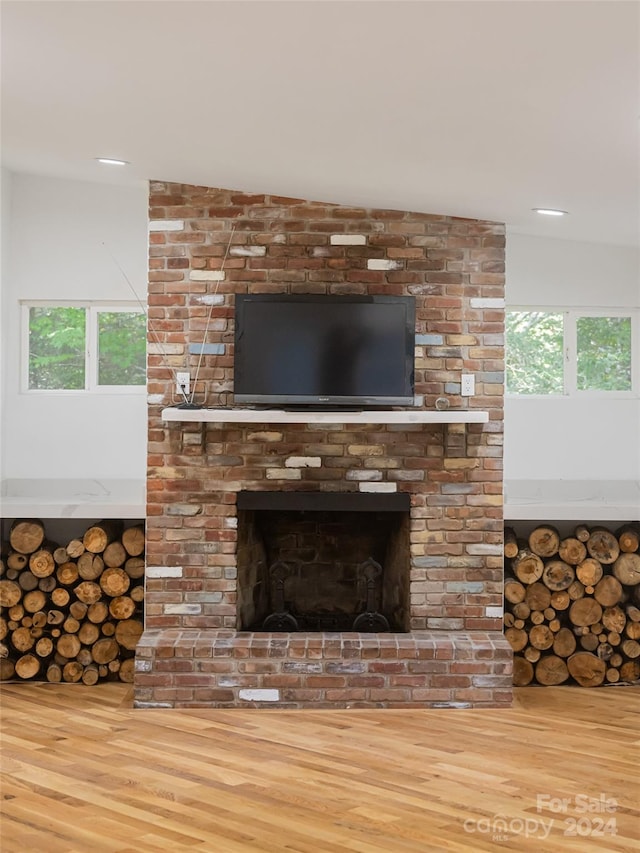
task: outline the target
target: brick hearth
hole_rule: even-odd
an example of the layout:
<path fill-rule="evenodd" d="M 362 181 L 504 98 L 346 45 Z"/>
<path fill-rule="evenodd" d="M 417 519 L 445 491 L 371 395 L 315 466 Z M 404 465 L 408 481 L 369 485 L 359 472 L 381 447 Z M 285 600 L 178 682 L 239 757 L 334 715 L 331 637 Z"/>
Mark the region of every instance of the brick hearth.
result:
<path fill-rule="evenodd" d="M 137 651 L 135 690 L 137 707 L 319 707 L 391 707 L 449 705 L 499 705 L 511 702 L 511 650 L 502 636 L 502 442 L 504 282 L 504 227 L 497 223 L 395 211 L 362 209 L 183 185 L 153 183 L 150 196 L 149 349 L 149 421 L 146 630 Z M 416 302 L 416 408 L 434 410 L 437 397 L 447 397 L 451 411 L 470 409 L 489 412 L 488 424 L 382 424 L 166 423 L 160 410 L 176 403 L 171 369 L 199 370 L 196 398 L 211 407 L 233 406 L 233 334 L 235 293 L 411 294 Z M 240 630 L 247 597 L 239 587 L 239 493 L 275 492 L 288 494 L 407 495 L 409 510 L 403 532 L 408 559 L 394 564 L 394 583 L 406 604 L 399 624 L 407 631 L 381 634 L 318 632 L 275 634 Z M 461 373 L 475 374 L 476 396 L 460 396 Z"/>
<path fill-rule="evenodd" d="M 497 635 L 481 632 L 416 632 L 408 634 L 310 633 L 281 634 L 247 633 L 228 631 L 176 630 L 146 634 L 137 652 L 136 700 L 139 707 L 232 707 L 241 706 L 298 708 L 304 706 L 346 708 L 369 707 L 463 707 L 511 704 L 511 650 Z"/>

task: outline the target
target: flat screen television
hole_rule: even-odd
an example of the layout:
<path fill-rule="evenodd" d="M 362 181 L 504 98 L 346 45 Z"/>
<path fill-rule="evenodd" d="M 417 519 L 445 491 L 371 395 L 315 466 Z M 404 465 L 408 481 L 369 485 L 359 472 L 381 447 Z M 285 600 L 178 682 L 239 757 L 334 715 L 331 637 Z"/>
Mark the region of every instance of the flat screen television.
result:
<path fill-rule="evenodd" d="M 360 296 L 253 294 L 236 296 L 235 310 L 234 398 L 236 403 L 245 404 L 320 407 L 414 405 L 415 300 L 409 296 Z"/>

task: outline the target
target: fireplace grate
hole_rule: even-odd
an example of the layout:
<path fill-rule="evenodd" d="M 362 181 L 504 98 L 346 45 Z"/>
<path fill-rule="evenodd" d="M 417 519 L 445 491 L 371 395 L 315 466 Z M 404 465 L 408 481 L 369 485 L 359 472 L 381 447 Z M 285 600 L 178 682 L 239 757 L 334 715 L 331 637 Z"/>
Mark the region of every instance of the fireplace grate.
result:
<path fill-rule="evenodd" d="M 289 566 L 282 561 L 278 561 L 271 566 L 270 572 L 273 584 L 273 591 L 274 611 L 265 618 L 263 625 L 263 630 L 283 632 L 281 631 L 295 631 L 299 630 L 299 624 L 296 618 L 286 609 L 284 588 L 286 579 L 290 571 Z"/>
<path fill-rule="evenodd" d="M 357 578 L 366 582 L 366 601 L 364 611 L 355 616 L 337 612 L 317 611 L 313 613 L 294 614 L 287 608 L 285 596 L 285 584 L 294 567 L 283 561 L 277 561 L 270 567 L 273 595 L 273 610 L 264 620 L 259 630 L 282 632 L 313 631 L 348 631 L 372 633 L 390 632 L 389 620 L 380 612 L 377 590 L 377 581 L 382 573 L 382 566 L 370 556 L 358 566 Z"/>
<path fill-rule="evenodd" d="M 384 615 L 378 611 L 379 606 L 376 602 L 376 580 L 382 573 L 382 567 L 373 558 L 369 558 L 359 567 L 366 581 L 367 596 L 365 612 L 357 616 L 353 623 L 353 630 L 360 632 L 386 632 L 390 630 L 388 621 Z"/>

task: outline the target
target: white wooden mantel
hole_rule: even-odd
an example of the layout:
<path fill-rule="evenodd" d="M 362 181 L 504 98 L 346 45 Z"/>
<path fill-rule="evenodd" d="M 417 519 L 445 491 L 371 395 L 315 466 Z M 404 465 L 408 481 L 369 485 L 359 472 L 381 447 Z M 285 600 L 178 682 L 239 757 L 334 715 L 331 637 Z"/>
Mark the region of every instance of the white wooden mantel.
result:
<path fill-rule="evenodd" d="M 485 411 L 454 410 L 440 411 L 416 410 L 398 410 L 388 411 L 374 410 L 352 411 L 343 410 L 327 411 L 301 411 L 241 408 L 181 409 L 174 407 L 162 409 L 161 419 L 166 422 L 213 423 L 274 423 L 347 424 L 448 424 L 487 423 L 490 415 Z"/>

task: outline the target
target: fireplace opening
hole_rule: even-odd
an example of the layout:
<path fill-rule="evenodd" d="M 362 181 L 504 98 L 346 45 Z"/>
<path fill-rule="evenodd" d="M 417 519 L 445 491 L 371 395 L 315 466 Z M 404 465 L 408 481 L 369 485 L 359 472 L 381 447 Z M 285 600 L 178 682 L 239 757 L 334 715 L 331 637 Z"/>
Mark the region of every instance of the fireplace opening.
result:
<path fill-rule="evenodd" d="M 409 510 L 398 511 L 397 504 L 390 509 L 373 509 L 371 501 L 363 502 L 363 509 L 325 509 L 332 504 L 323 496 L 322 502 L 311 508 L 297 509 L 243 509 L 251 500 L 238 502 L 238 617 L 240 631 L 312 631 L 401 632 L 409 630 Z"/>

